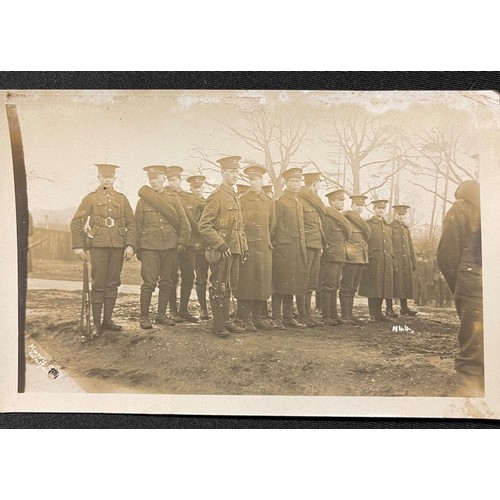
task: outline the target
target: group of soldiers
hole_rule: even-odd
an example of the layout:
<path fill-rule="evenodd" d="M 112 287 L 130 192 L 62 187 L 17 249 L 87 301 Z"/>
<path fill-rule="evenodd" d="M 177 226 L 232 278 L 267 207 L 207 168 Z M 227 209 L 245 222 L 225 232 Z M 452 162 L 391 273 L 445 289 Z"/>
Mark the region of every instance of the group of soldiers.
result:
<path fill-rule="evenodd" d="M 283 174 L 285 188 L 281 196 L 273 201 L 270 186 L 264 186 L 265 167 L 253 164 L 242 170 L 248 182 L 245 192 L 235 188 L 241 176 L 240 157 L 232 156 L 218 159 L 222 178 L 220 185 L 206 200 L 203 196 L 205 177 L 199 174 L 188 177 L 189 193 L 181 188 L 183 167 L 156 165 L 143 167 L 150 183 L 139 190 L 139 200 L 134 213 L 126 197 L 113 188 L 118 165 L 97 164 L 100 187 L 83 199 L 71 222 L 72 244 L 75 253 L 82 259 L 91 261 L 92 285 L 91 298 L 94 334 L 122 328 L 112 318 L 124 260 L 130 260 L 135 254 L 141 262 L 140 325 L 144 330 L 154 327 L 150 314 L 153 291 L 159 290 L 155 324 L 171 326 L 183 321 L 193 322 L 210 319 L 207 303 L 207 282 L 212 318 L 212 332 L 221 338 L 244 331 L 296 329 L 366 322 L 352 314 L 355 293 L 368 298 L 369 322 L 389 322 L 398 315 L 393 308 L 393 299 L 399 299 L 401 315 L 413 316 L 417 313 L 408 307 L 408 299 L 413 298 L 413 277 L 417 264 L 409 229 L 404 221 L 409 205 L 393 205 L 394 219 L 389 223 L 385 217 L 388 200 L 376 199 L 371 202 L 374 215 L 366 221 L 361 215 L 368 197 L 360 195 L 350 195 L 351 208 L 344 211 L 347 194 L 340 188 L 327 193 L 328 207 L 318 195 L 321 178 L 320 172 L 304 173 L 301 168 L 288 168 Z M 194 284 L 200 308 L 199 318 L 188 309 Z M 322 316 L 313 315 L 311 304 L 314 291 Z M 180 297 L 177 305 L 177 282 L 180 276 Z M 267 307 L 271 297 L 271 314 Z M 231 308 L 234 298 L 238 306 Z"/>

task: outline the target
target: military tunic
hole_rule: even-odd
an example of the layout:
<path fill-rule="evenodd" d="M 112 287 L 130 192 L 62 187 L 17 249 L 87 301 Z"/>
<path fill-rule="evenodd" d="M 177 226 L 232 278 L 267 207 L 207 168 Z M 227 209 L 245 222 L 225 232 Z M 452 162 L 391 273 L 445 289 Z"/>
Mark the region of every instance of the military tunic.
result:
<path fill-rule="evenodd" d="M 70 224 L 72 249 L 90 247 L 92 270 L 92 286 L 91 301 L 96 304 L 116 299 L 118 288 L 121 284 L 120 277 L 123 266 L 124 251 L 125 247 L 130 246 L 136 248 L 137 233 L 135 219 L 130 204 L 125 196 L 111 188 L 100 187 L 94 192 L 89 194 L 83 199 Z M 87 244 L 84 246 L 84 228 L 87 222 L 90 229 L 88 233 Z"/>
<path fill-rule="evenodd" d="M 228 297 L 237 290 L 240 262 L 240 257 L 248 251 L 248 246 L 244 228 L 242 207 L 234 189 L 222 183 L 219 188 L 209 196 L 198 224 L 198 229 L 206 245 L 216 250 L 223 245 L 229 228 L 233 220 L 231 237 L 228 243 L 231 254 L 228 273 L 230 286 L 225 288 L 225 296 Z M 208 293 L 213 294 L 218 277 L 221 261 L 211 265 L 210 288 Z"/>
<path fill-rule="evenodd" d="M 262 193 L 255 193 L 249 191 L 239 198 L 243 209 L 244 224 L 249 250 L 248 258 L 244 264 L 240 266 L 240 275 L 236 298 L 243 300 L 257 300 L 264 301 L 268 299 L 271 294 L 272 278 L 272 247 L 270 237 L 270 232 L 272 225 L 273 204 L 269 197 Z"/>
<path fill-rule="evenodd" d="M 206 294 L 206 290 L 208 275 L 209 265 L 205 257 L 205 251 L 207 247 L 198 229 L 192 233 L 193 248 L 195 252 L 195 285 L 199 298 L 204 294 Z M 197 202 L 195 210 L 195 220 L 199 223 L 201 216 L 206 205 L 206 199 L 202 198 L 197 198 Z"/>
<path fill-rule="evenodd" d="M 369 262 L 367 267 L 363 269 L 359 290 L 359 294 L 371 298 L 382 298 L 393 299 L 393 283 L 394 257 L 392 243 L 392 232 L 391 227 L 384 218 L 373 217 L 367 221 L 371 229 L 371 233 L 368 243 L 368 254 Z"/>
<path fill-rule="evenodd" d="M 306 253 L 306 244 L 304 222 L 304 210 L 299 194 L 286 189 L 281 197 L 274 202 L 274 229 L 271 236 L 273 251 L 272 261 L 273 291 L 285 295 L 302 295 L 306 293 L 307 278 L 306 269 L 307 260 Z"/>
<path fill-rule="evenodd" d="M 416 270 L 416 260 L 410 231 L 407 225 L 398 221 L 394 220 L 391 222 L 393 250 L 395 259 L 394 280 L 394 285 L 393 296 L 396 298 L 413 299 L 413 274 Z"/>
<path fill-rule="evenodd" d="M 157 195 L 168 205 L 172 207 L 177 214 L 180 223 L 178 229 L 157 210 L 143 199 L 139 199 L 136 210 L 136 217 L 138 240 L 138 255 L 142 261 L 141 274 L 143 281 L 141 290 L 147 292 L 153 292 L 157 283 L 160 290 L 164 291 L 171 290 L 175 281 L 177 269 L 177 248 L 179 244 L 189 244 L 190 225 L 181 203 L 174 195 L 165 189 Z"/>
<path fill-rule="evenodd" d="M 363 219 L 358 212 L 350 210 L 344 213 L 345 218 L 349 221 L 351 229 L 351 236 L 346 245 L 347 261 L 342 271 L 342 275 L 339 293 L 340 297 L 354 297 L 358 289 L 360 282 L 363 268 L 368 262 L 368 243 L 371 233 L 370 225 Z"/>
<path fill-rule="evenodd" d="M 325 241 L 325 245 L 321 259 L 322 267 L 321 271 L 322 281 L 321 292 L 336 292 L 339 288 L 342 269 L 347 260 L 347 243 L 351 236 L 351 228 L 347 219 L 336 209 L 328 206 L 323 223 L 323 229 Z"/>

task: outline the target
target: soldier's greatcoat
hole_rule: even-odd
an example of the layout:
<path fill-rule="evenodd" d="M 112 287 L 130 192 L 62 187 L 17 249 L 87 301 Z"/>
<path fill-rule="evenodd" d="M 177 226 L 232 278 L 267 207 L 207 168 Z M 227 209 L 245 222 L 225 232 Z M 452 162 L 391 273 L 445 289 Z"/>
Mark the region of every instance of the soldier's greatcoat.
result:
<path fill-rule="evenodd" d="M 88 194 L 82 201 L 71 222 L 70 226 L 72 241 L 72 248 L 83 248 L 83 229 L 89 216 L 90 229 L 88 241 L 91 248 L 124 248 L 129 245 L 136 248 L 136 225 L 134 216 L 129 202 L 125 195 L 116 191 L 112 188 L 106 188 L 99 186 L 96 191 Z"/>
<path fill-rule="evenodd" d="M 405 223 L 394 220 L 391 222 L 393 249 L 395 260 L 393 297 L 398 298 L 413 299 L 413 274 L 416 270 L 416 258 L 409 228 Z"/>
<path fill-rule="evenodd" d="M 367 221 L 371 229 L 371 233 L 368 243 L 368 254 L 369 262 L 367 267 L 363 269 L 361 281 L 359 289 L 359 295 L 365 296 L 371 298 L 393 298 L 393 279 L 394 257 L 392 243 L 392 232 L 391 227 L 384 218 L 373 217 Z"/>
<path fill-rule="evenodd" d="M 274 228 L 271 238 L 273 249 L 273 291 L 284 295 L 302 295 L 306 293 L 307 276 L 306 269 L 306 245 L 304 223 L 304 209 L 299 194 L 286 189 L 279 199 L 274 202 Z"/>
<path fill-rule="evenodd" d="M 273 202 L 264 192 L 258 193 L 248 192 L 241 196 L 240 201 L 243 208 L 244 225 L 249 249 L 248 259 L 240 267 L 238 288 L 235 297 L 244 300 L 267 300 L 271 294 L 272 276 L 272 248 L 270 235 L 273 219 Z"/>
<path fill-rule="evenodd" d="M 198 224 L 198 230 L 207 245 L 215 249 L 219 248 L 224 242 L 231 220 L 234 221 L 233 228 L 229 245 L 232 254 L 242 254 L 246 252 L 248 248 L 244 227 L 242 209 L 241 204 L 233 189 L 222 183 L 219 188 L 208 197 L 206 204 Z"/>
<path fill-rule="evenodd" d="M 199 203 L 199 199 L 192 193 L 184 191 L 180 189 L 175 189 L 171 187 L 167 187 L 166 191 L 170 193 L 174 196 L 180 201 L 188 219 L 191 226 L 191 236 L 187 246 L 192 247 L 199 240 L 198 223 L 196 216 L 196 209 Z"/>

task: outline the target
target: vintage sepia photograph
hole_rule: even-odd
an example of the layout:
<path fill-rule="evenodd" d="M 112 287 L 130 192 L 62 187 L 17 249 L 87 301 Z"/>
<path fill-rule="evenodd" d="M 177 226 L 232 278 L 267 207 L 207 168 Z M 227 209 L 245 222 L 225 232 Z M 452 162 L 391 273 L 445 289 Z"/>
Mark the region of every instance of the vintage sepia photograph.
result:
<path fill-rule="evenodd" d="M 22 401 L 32 409 L 111 411 L 178 412 L 260 414 L 323 414 L 475 417 L 498 418 L 498 338 L 483 303 L 488 275 L 483 272 L 483 257 L 494 254 L 494 231 L 485 229 L 498 214 L 483 210 L 499 183 L 495 163 L 498 158 L 499 94 L 492 91 L 440 91 L 118 90 L 14 91 L 0 93 L 3 104 L 0 119 L 2 178 L 14 191 L 13 175 L 25 172 L 28 243 L 18 251 L 26 257 L 25 321 L 3 341 L 14 354 L 21 333 L 20 356 L 11 356 L 10 380 L 18 380 L 9 401 Z"/>

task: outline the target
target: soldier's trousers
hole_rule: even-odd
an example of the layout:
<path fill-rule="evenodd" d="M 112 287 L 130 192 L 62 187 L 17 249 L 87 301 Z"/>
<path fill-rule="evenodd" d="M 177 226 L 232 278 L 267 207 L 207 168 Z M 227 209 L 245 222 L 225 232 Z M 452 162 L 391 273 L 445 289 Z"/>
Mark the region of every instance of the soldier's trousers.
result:
<path fill-rule="evenodd" d="M 157 286 L 162 293 L 169 294 L 173 288 L 175 283 L 178 263 L 177 258 L 177 249 L 161 250 L 155 250 L 141 249 L 141 275 L 143 282 L 141 286 L 141 291 L 146 292 L 153 293 Z"/>
<path fill-rule="evenodd" d="M 467 397 L 482 397 L 484 394 L 484 361 L 483 338 L 483 302 L 481 298 L 473 298 L 461 296 L 457 294 L 455 297 L 455 304 L 458 315 L 460 319 L 460 326 L 458 334 L 458 341 L 460 350 L 455 359 L 455 368 L 457 375 L 457 396 Z"/>
<path fill-rule="evenodd" d="M 124 248 L 115 248 L 107 247 L 103 248 L 95 247 L 90 250 L 92 268 L 91 273 L 92 282 L 91 299 L 91 303 L 103 303 L 105 299 L 112 300 L 116 300 L 118 287 L 121 285 L 120 277 L 123 266 L 124 258 Z"/>
<path fill-rule="evenodd" d="M 195 259 L 195 282 L 196 290 L 206 290 L 208 278 L 209 265 L 205 257 L 204 251 L 202 252 L 196 252 Z"/>
<path fill-rule="evenodd" d="M 364 264 L 354 264 L 346 263 L 342 270 L 342 276 L 340 282 L 340 286 L 339 297 L 354 297 L 358 290 L 361 279 Z"/>
<path fill-rule="evenodd" d="M 240 254 L 232 254 L 229 258 L 228 268 L 224 297 L 228 298 L 234 293 L 237 288 L 239 277 Z M 216 287 L 221 265 L 224 259 L 220 259 L 219 262 L 210 265 L 211 274 L 210 275 L 210 280 L 209 295 L 211 299 L 216 290 Z"/>
<path fill-rule="evenodd" d="M 321 283 L 321 292 L 330 293 L 335 293 L 339 290 L 340 286 L 340 282 L 344 263 L 332 262 L 327 263 L 323 263 L 321 269 L 322 282 Z"/>
<path fill-rule="evenodd" d="M 306 250 L 306 266 L 307 292 L 310 293 L 318 289 L 318 285 L 320 269 L 321 257 L 321 249 L 311 248 L 308 247 Z"/>

